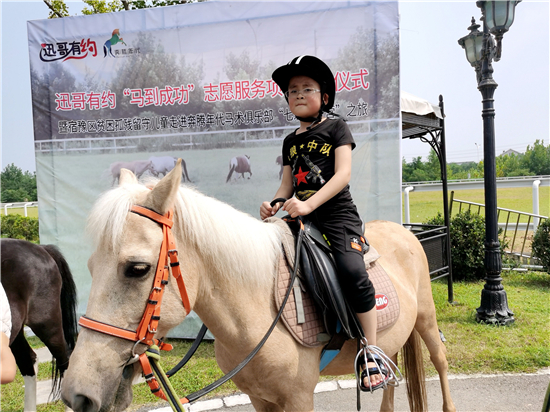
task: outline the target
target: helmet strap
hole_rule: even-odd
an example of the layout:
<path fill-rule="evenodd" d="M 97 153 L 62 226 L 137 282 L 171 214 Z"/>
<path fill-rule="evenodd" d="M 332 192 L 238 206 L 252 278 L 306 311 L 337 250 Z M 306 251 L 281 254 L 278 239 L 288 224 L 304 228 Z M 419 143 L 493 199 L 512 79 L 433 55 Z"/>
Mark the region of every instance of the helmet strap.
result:
<path fill-rule="evenodd" d="M 321 102 L 321 106 L 318 114 L 316 118 L 311 116 L 306 118 L 296 116 L 297 119 L 303 122 L 311 122 L 311 123 L 306 129 L 308 130 L 318 123 L 320 123 L 322 119 L 322 115 L 325 110 L 326 105 L 323 99 L 325 92 L 326 86 L 324 82 L 320 85 Z"/>

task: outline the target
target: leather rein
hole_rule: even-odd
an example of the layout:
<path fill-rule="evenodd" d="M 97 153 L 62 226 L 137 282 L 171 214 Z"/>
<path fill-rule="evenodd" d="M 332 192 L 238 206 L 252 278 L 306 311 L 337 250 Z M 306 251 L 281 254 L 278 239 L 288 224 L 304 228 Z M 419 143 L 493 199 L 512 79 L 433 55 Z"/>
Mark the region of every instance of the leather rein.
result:
<path fill-rule="evenodd" d="M 240 371 L 256 354 L 267 340 L 280 318 L 294 284 L 297 273 L 298 264 L 295 264 L 288 289 L 279 311 L 268 331 L 263 338 L 246 358 L 229 373 L 206 387 L 181 399 L 177 397 L 168 378 L 179 370 L 193 354 L 208 329 L 203 325 L 192 347 L 179 364 L 166 374 L 158 363 L 160 357 L 159 350 L 172 350 L 173 346 L 154 338 L 160 318 L 161 304 L 165 286 L 168 282 L 170 270 L 177 282 L 183 305 L 188 315 L 191 310 L 189 299 L 179 264 L 175 241 L 171 229 L 173 225 L 172 210 L 163 215 L 142 206 L 135 205 L 130 208 L 131 212 L 150 219 L 162 225 L 163 238 L 152 289 L 150 293 L 144 313 L 136 331 L 118 327 L 83 316 L 79 320 L 79 325 L 85 328 L 116 337 L 135 342 L 132 352 L 132 357 L 127 364 L 139 361 L 149 387 L 154 395 L 169 402 L 173 410 L 177 412 L 183 412 L 182 404 L 192 402 L 220 386 Z M 300 225 L 295 262 L 299 262 L 299 257 L 303 235 L 303 225 L 299 217 Z M 138 344 L 144 344 L 148 346 L 147 350 L 139 356 L 133 352 Z M 276 198 L 272 203 L 281 200 Z"/>

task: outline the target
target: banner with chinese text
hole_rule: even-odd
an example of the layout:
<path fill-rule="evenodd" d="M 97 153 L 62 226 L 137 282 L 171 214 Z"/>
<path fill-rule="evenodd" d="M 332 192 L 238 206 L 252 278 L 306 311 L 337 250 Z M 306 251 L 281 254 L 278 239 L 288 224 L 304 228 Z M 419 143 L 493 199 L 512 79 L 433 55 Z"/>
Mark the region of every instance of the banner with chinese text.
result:
<path fill-rule="evenodd" d="M 91 281 L 85 264 L 92 251 L 85 233 L 86 217 L 97 197 L 117 183 L 121 167 L 129 168 L 139 176 L 162 175 L 173 167 L 174 158 L 182 157 L 187 168 L 183 179 L 205 193 L 259 218 L 260 202 L 272 199 L 280 183 L 282 140 L 299 125 L 271 76 L 274 69 L 296 56 L 307 54 L 318 56 L 332 68 L 337 86 L 335 112 L 347 119 L 357 145 L 353 152 L 352 195 L 364 220 L 384 219 L 401 222 L 398 2 L 379 2 L 217 2 L 211 1 L 184 5 L 28 22 L 41 243 L 57 244 L 70 262 L 79 289 L 79 313 L 84 314 Z M 194 334 L 184 327 L 183 336 Z"/>

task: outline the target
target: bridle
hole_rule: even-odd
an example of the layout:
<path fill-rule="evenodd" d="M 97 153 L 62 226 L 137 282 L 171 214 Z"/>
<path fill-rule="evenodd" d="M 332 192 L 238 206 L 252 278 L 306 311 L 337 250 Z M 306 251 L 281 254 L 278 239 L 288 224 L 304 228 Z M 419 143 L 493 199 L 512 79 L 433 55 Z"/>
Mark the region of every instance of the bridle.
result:
<path fill-rule="evenodd" d="M 148 357 L 152 355 L 147 351 L 138 356 L 134 353 L 135 347 L 139 344 L 147 345 L 155 354 L 156 348 L 163 350 L 171 350 L 173 346 L 154 338 L 160 318 L 160 313 L 163 294 L 171 272 L 177 283 L 184 308 L 188 315 L 191 310 L 189 299 L 182 275 L 175 243 L 171 228 L 173 224 L 172 216 L 174 212 L 168 211 L 164 216 L 143 206 L 135 205 L 130 208 L 130 211 L 162 225 L 163 237 L 152 288 L 140 323 L 135 331 L 108 324 L 83 316 L 79 319 L 79 323 L 82 327 L 116 337 L 135 342 L 132 352 L 132 358 L 128 363 L 139 360 L 150 388 L 156 395 L 166 400 L 166 396 L 162 391 L 155 378 Z"/>

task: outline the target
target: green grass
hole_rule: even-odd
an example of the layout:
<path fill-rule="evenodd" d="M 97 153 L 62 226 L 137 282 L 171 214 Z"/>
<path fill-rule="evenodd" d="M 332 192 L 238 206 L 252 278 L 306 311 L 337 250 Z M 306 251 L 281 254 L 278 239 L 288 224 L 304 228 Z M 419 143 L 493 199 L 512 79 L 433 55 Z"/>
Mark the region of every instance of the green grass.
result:
<path fill-rule="evenodd" d="M 451 373 L 471 373 L 532 372 L 550 365 L 550 275 L 543 272 L 502 272 L 503 284 L 507 295 L 509 308 L 514 312 L 515 323 L 507 327 L 498 327 L 477 323 L 475 319 L 476 308 L 480 306 L 480 297 L 484 282 L 454 283 L 454 299 L 458 304 L 452 305 L 447 304 L 446 284 L 439 282 L 433 282 L 433 293 L 437 311 L 438 323 L 446 338 L 447 355 Z M 435 370 L 430 365 L 429 372 L 435 375 Z"/>
<path fill-rule="evenodd" d="M 443 204 L 442 193 L 439 191 L 413 191 L 409 193 L 411 223 L 421 223 L 432 217 L 436 216 L 438 212 L 443 212 Z M 497 207 L 529 213 L 533 213 L 532 194 L 532 188 L 528 187 L 522 188 L 506 188 L 497 190 Z M 454 198 L 465 201 L 484 204 L 484 189 L 476 190 L 463 190 L 455 191 Z M 545 216 L 550 216 L 550 187 L 539 187 L 539 214 Z M 499 221 L 505 223 L 507 218 L 505 213 L 501 213 L 499 217 Z M 458 210 L 458 203 L 453 204 L 453 216 Z M 511 221 L 517 219 L 517 215 L 511 215 Z M 477 212 L 477 207 L 471 209 Z M 404 207 L 403 209 L 403 220 L 404 218 Z M 483 207 L 481 213 L 484 214 Z M 522 218 L 522 222 L 527 220 Z"/>
<path fill-rule="evenodd" d="M 439 326 L 446 338 L 447 356 L 451 373 L 471 374 L 478 373 L 509 373 L 532 372 L 550 366 L 550 275 L 542 272 L 502 272 L 503 283 L 508 299 L 508 305 L 514 313 L 515 323 L 506 327 L 500 327 L 478 324 L 475 319 L 476 308 L 480 306 L 480 296 L 484 282 L 454 283 L 454 306 L 447 303 L 447 283 L 437 281 L 432 284 Z M 184 396 L 209 384 L 222 376 L 214 358 L 213 343 L 207 342 L 202 344 L 187 366 L 171 379 L 178 394 Z M 1 387 L 1 411 L 21 411 L 23 407 L 23 380 L 19 372 L 15 382 Z M 164 404 L 150 393 L 147 384 L 134 385 L 134 400 L 130 410 L 135 410 L 145 405 Z M 191 343 L 174 339 L 175 350 L 162 353 L 162 365 L 166 371 L 175 365 L 184 355 Z M 239 391 L 231 381 L 211 393 L 213 397 L 232 394 Z M 61 412 L 65 409 L 60 402 L 38 406 L 38 412 Z M 40 366 L 39 379 L 49 379 L 51 372 L 49 364 L 43 362 Z M 425 349 L 425 361 L 428 376 L 436 374 Z M 31 342 L 34 348 L 42 345 L 34 337 Z M 334 379 L 334 377 L 325 377 L 322 379 Z M 343 379 L 352 379 L 350 375 Z"/>
<path fill-rule="evenodd" d="M 32 207 L 28 207 L 27 210 L 27 216 L 30 217 L 38 218 L 38 209 L 37 205 Z M 7 209 L 8 215 L 14 214 L 18 214 L 22 216 L 24 216 L 24 208 L 20 207 L 22 208 L 9 208 Z M 1 214 L 4 215 L 4 211 L 2 208 Z"/>

